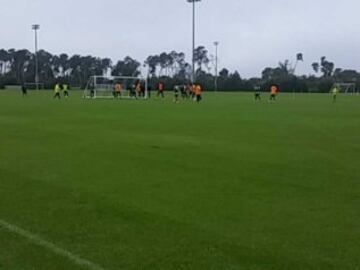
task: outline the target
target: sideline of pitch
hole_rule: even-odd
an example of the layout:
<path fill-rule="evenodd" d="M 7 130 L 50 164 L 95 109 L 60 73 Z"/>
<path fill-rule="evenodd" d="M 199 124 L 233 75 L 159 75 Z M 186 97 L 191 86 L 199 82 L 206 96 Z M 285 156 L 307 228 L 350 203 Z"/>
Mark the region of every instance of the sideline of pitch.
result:
<path fill-rule="evenodd" d="M 64 249 L 59 247 L 52 243 L 43 239 L 39 236 L 23 229 L 9 223 L 1 219 L 0 220 L 0 228 L 3 228 L 8 231 L 18 235 L 28 240 L 34 244 L 42 247 L 46 249 L 59 256 L 66 258 L 72 262 L 78 265 L 78 266 L 86 268 L 90 270 L 105 270 L 105 269 L 90 261 L 77 256 L 68 251 Z"/>

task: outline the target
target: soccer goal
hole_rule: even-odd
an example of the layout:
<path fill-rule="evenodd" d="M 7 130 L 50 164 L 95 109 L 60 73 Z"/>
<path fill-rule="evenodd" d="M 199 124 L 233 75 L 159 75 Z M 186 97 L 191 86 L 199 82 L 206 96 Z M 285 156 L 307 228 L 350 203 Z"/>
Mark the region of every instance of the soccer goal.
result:
<path fill-rule="evenodd" d="M 357 88 L 355 83 L 335 83 L 333 86 L 334 89 L 335 87 L 339 89 L 340 93 L 344 93 L 348 94 L 349 93 L 353 94 L 357 93 Z"/>
<path fill-rule="evenodd" d="M 88 81 L 86 88 L 85 88 L 83 98 L 100 99 L 113 99 L 117 98 L 122 99 L 148 99 L 148 83 L 146 78 L 142 77 L 111 76 L 91 76 Z"/>

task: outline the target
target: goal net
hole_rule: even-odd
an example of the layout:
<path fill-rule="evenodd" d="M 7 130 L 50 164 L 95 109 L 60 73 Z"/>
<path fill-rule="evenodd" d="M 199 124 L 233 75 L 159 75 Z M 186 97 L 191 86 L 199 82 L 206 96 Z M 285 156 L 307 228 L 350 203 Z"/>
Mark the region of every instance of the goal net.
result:
<path fill-rule="evenodd" d="M 355 83 L 335 83 L 333 86 L 334 89 L 335 87 L 339 89 L 340 93 L 347 93 L 345 94 L 351 93 L 353 94 L 357 92 L 356 85 Z"/>
<path fill-rule="evenodd" d="M 99 99 L 112 99 L 116 98 L 123 99 L 127 99 L 131 98 L 136 99 L 148 99 L 148 83 L 146 78 L 140 77 L 111 76 L 91 76 L 89 79 L 83 95 L 84 98 Z"/>

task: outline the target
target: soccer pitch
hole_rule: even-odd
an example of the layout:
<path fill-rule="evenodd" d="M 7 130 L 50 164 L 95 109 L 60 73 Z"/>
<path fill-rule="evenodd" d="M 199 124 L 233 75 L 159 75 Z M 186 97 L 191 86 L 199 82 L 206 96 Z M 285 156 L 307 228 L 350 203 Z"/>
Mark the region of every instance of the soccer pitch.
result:
<path fill-rule="evenodd" d="M 71 93 L 70 99 L 52 100 L 52 92 L 30 92 L 28 98 L 22 98 L 19 92 L 0 91 L 0 270 L 127 269 L 176 269 L 213 270 L 248 269 L 254 270 L 285 269 L 360 269 L 360 96 L 340 95 L 336 104 L 332 104 L 330 95 L 304 94 L 280 94 L 278 102 L 270 103 L 266 100 L 256 103 L 252 94 L 222 93 L 206 93 L 202 103 L 185 102 L 178 104 L 172 103 L 172 93 L 164 100 L 135 101 L 131 100 L 83 100 L 80 93 Z"/>

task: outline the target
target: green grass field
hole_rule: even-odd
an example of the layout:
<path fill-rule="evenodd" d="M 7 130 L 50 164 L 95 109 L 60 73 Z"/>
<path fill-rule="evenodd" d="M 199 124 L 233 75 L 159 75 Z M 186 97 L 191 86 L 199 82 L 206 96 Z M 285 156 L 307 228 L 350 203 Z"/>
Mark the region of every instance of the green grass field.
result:
<path fill-rule="evenodd" d="M 32 92 L 24 100 L 18 92 L 0 91 L 0 220 L 28 231 L 55 245 L 108 270 L 133 269 L 255 270 L 284 269 L 360 269 L 360 96 L 340 96 L 337 104 L 332 104 L 330 95 L 305 94 L 296 96 L 281 94 L 277 103 L 254 103 L 252 94 L 206 94 L 203 103 L 199 105 L 189 102 L 173 104 L 169 95 L 166 100 L 135 101 L 127 100 L 82 100 L 79 93 L 73 94 L 69 100 L 52 100 L 52 92 Z M 0 225 L 0 270 L 56 270 L 91 269 L 84 266 Z"/>

